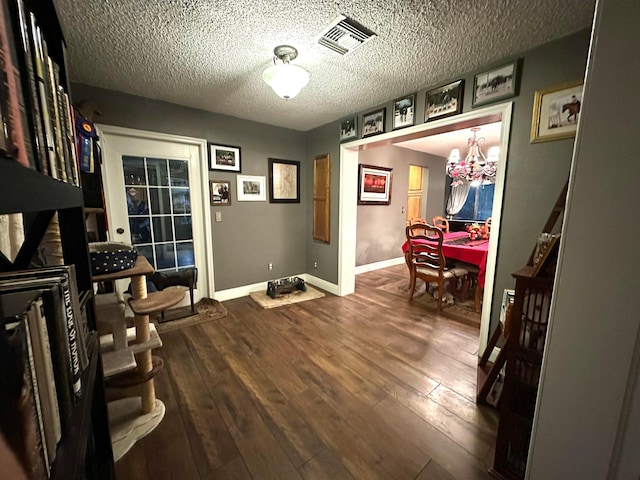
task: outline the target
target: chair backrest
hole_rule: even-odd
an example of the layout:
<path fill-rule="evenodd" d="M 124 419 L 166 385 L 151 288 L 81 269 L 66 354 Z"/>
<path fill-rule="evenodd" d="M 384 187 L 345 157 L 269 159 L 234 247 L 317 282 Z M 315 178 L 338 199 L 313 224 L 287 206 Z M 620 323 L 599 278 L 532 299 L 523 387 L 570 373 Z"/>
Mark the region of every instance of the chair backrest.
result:
<path fill-rule="evenodd" d="M 413 217 L 415 218 L 410 219 L 407 225 L 422 224 L 427 224 L 427 223 L 426 219 L 418 217 Z"/>
<path fill-rule="evenodd" d="M 441 276 L 446 266 L 446 261 L 442 251 L 443 237 L 443 231 L 439 228 L 432 225 L 417 223 L 406 227 L 406 236 L 408 244 L 408 260 L 412 268 L 425 267 L 438 270 Z"/>
<path fill-rule="evenodd" d="M 449 224 L 448 220 L 444 217 L 440 216 L 434 216 L 432 220 L 432 225 L 433 225 L 439 228 L 444 232 L 442 233 L 449 233 Z"/>

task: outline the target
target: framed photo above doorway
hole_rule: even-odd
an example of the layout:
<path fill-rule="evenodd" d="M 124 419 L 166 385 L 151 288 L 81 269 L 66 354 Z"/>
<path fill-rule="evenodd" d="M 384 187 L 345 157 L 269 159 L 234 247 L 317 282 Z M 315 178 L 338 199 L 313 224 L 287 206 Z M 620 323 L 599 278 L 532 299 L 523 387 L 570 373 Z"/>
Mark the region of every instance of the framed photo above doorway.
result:
<path fill-rule="evenodd" d="M 340 142 L 345 142 L 357 139 L 358 138 L 357 123 L 357 118 L 359 118 L 355 115 L 341 121 L 340 126 Z"/>
<path fill-rule="evenodd" d="M 381 108 L 383 109 L 376 110 L 363 115 L 362 134 L 362 138 L 369 137 L 375 135 L 381 134 L 385 132 L 386 108 Z"/>
<path fill-rule="evenodd" d="M 462 112 L 462 104 L 464 89 L 464 79 L 459 80 L 426 92 L 425 105 L 425 122 L 431 121 L 459 114 Z"/>
<path fill-rule="evenodd" d="M 472 107 L 483 105 L 513 97 L 518 94 L 519 82 L 519 59 L 512 62 L 481 73 L 474 76 L 473 97 Z"/>
<path fill-rule="evenodd" d="M 415 101 L 416 95 L 412 94 L 395 100 L 393 104 L 393 115 L 392 119 L 393 125 L 392 129 L 394 130 L 414 125 L 415 119 Z"/>

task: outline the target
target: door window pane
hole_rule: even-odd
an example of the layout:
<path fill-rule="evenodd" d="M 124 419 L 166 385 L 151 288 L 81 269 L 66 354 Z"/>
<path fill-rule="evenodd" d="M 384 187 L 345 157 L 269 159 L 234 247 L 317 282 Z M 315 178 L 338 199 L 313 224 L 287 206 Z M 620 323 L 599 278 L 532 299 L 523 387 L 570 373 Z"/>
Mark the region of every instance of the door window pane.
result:
<path fill-rule="evenodd" d="M 148 204 L 147 191 L 146 187 L 134 187 L 132 186 L 127 188 L 126 194 L 127 196 L 127 207 L 129 215 L 149 215 Z"/>
<path fill-rule="evenodd" d="M 173 241 L 173 234 L 171 218 L 170 216 L 164 216 L 158 217 L 154 216 L 152 219 L 153 223 L 153 233 L 155 242 L 169 242 Z"/>
<path fill-rule="evenodd" d="M 146 185 L 146 181 L 144 163 L 144 158 L 140 157 L 122 156 L 124 176 L 125 185 Z"/>
<path fill-rule="evenodd" d="M 171 191 L 173 206 L 173 210 L 174 214 L 180 214 L 191 213 L 190 205 L 190 201 L 189 190 L 186 188 L 172 188 Z"/>
<path fill-rule="evenodd" d="M 150 188 L 149 191 L 151 210 L 152 214 L 164 214 L 171 215 L 170 193 L 168 188 Z"/>
<path fill-rule="evenodd" d="M 185 242 L 183 243 L 177 243 L 176 245 L 178 264 L 179 267 L 192 266 L 194 265 L 194 259 L 193 242 Z"/>
<path fill-rule="evenodd" d="M 158 270 L 163 269 L 170 269 L 176 267 L 175 260 L 175 255 L 174 246 L 171 242 L 171 244 L 156 244 L 155 247 L 156 259 L 157 263 L 156 267 Z"/>
<path fill-rule="evenodd" d="M 191 216 L 176 216 L 174 219 L 174 223 L 176 240 L 188 240 L 192 238 L 192 231 Z"/>
<path fill-rule="evenodd" d="M 189 185 L 188 166 L 187 162 L 179 160 L 169 160 L 170 172 L 170 181 L 172 186 L 177 186 L 188 187 Z"/>
<path fill-rule="evenodd" d="M 153 252 L 153 246 L 151 245 L 139 245 L 141 246 L 136 246 L 136 250 L 138 251 L 139 256 L 142 256 L 146 258 L 151 265 L 155 268 L 156 268 L 156 266 L 154 257 Z"/>
<path fill-rule="evenodd" d="M 150 217 L 129 217 L 129 221 L 131 237 L 132 244 L 147 243 L 151 243 Z"/>
<path fill-rule="evenodd" d="M 169 181 L 167 171 L 167 160 L 165 159 L 147 158 L 147 170 L 149 185 L 158 186 L 169 186 Z"/>

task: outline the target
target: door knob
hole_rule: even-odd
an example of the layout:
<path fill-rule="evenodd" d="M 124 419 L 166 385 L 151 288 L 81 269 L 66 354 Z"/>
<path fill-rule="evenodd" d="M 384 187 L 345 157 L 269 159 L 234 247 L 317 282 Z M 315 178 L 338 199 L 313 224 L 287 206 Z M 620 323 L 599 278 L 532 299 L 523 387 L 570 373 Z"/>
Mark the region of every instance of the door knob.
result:
<path fill-rule="evenodd" d="M 121 234 L 123 234 L 124 233 L 124 229 L 120 227 L 121 228 L 117 228 L 116 233 Z"/>

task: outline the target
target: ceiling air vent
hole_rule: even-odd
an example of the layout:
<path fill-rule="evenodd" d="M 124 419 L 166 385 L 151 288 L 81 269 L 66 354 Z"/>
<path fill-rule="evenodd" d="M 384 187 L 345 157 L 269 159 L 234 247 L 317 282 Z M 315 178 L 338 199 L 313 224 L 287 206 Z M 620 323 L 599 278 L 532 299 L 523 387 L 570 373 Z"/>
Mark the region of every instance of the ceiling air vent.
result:
<path fill-rule="evenodd" d="M 351 52 L 376 35 L 376 34 L 353 20 L 342 15 L 340 15 L 321 33 L 318 39 L 318 43 L 334 51 L 343 55 Z"/>

